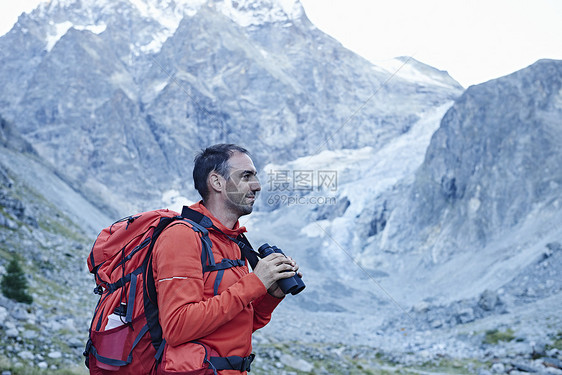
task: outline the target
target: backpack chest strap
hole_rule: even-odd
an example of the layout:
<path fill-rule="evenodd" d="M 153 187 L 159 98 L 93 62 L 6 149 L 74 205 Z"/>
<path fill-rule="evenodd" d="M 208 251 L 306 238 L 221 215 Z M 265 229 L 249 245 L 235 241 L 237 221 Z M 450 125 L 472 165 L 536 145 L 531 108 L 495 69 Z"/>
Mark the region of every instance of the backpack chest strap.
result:
<path fill-rule="evenodd" d="M 203 272 L 207 272 L 218 271 L 228 269 L 234 267 L 241 267 L 245 265 L 245 261 L 242 259 L 228 259 L 224 258 L 220 263 L 212 265 L 205 265 L 203 268 Z"/>
<path fill-rule="evenodd" d="M 217 271 L 216 278 L 214 284 L 214 295 L 218 295 L 218 289 L 223 277 L 225 270 L 231 268 L 236 267 L 240 267 L 245 266 L 245 261 L 242 259 L 236 259 L 234 260 L 225 258 L 219 263 L 211 266 L 207 265 L 203 267 L 203 272 L 210 272 Z"/>

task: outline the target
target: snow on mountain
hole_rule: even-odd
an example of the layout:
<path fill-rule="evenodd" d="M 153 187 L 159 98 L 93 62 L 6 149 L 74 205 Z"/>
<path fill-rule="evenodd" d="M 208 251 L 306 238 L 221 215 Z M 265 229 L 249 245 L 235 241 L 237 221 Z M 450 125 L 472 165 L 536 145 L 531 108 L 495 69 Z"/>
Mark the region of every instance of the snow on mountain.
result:
<path fill-rule="evenodd" d="M 89 30 L 97 34 L 102 33 L 117 15 L 121 14 L 129 17 L 135 14 L 145 20 L 145 25 L 138 30 L 143 35 L 132 43 L 133 50 L 137 53 L 157 52 L 165 41 L 174 33 L 182 18 L 186 15 L 193 15 L 202 2 L 193 1 L 181 3 L 173 2 L 160 2 L 136 0 L 124 1 L 84 1 L 80 2 L 66 1 L 52 1 L 48 3 L 42 3 L 34 12 L 40 17 L 64 19 L 65 15 L 73 15 L 71 19 L 56 24 L 52 20 L 48 23 L 53 27 L 47 35 L 46 44 L 47 51 L 51 50 L 54 45 L 66 32 L 71 27 L 80 30 Z M 72 8 L 72 13 L 66 10 Z"/>
<path fill-rule="evenodd" d="M 52 21 L 48 23 L 54 27 L 54 34 L 48 34 L 46 40 L 46 46 L 45 48 L 47 52 L 50 52 L 54 46 L 67 32 L 71 27 L 77 30 L 85 30 L 90 31 L 96 34 L 99 34 L 106 30 L 107 25 L 102 23 L 95 25 L 77 25 L 70 23 L 72 22 L 66 21 L 61 23 L 55 24 Z"/>
<path fill-rule="evenodd" d="M 32 17 L 43 17 L 50 18 L 54 14 L 59 14 L 55 18 L 62 19 L 66 9 L 71 9 L 75 13 L 79 12 L 80 17 L 60 22 L 49 21 L 49 30 L 46 36 L 46 50 L 50 51 L 56 42 L 72 27 L 79 30 L 89 30 L 97 34 L 103 33 L 114 14 L 121 14 L 125 15 L 132 11 L 145 20 L 147 27 L 140 32 L 147 34 L 143 42 L 137 42 L 132 46 L 136 53 L 157 53 L 165 41 L 174 34 L 181 20 L 185 17 L 193 17 L 203 5 L 214 8 L 242 27 L 255 26 L 273 22 L 285 22 L 297 19 L 304 14 L 301 4 L 296 0 L 285 0 L 281 1 L 267 0 L 234 1 L 230 0 L 169 0 L 165 1 L 143 0 L 98 1 L 86 0 L 80 2 L 65 0 L 54 0 L 49 2 L 41 3 L 37 9 L 33 11 Z M 150 25 L 149 20 L 155 22 L 158 26 Z"/>
<path fill-rule="evenodd" d="M 411 57 L 398 57 L 393 59 L 374 61 L 374 65 L 373 69 L 378 70 L 385 71 L 389 74 L 391 74 L 397 78 L 404 79 L 410 82 L 416 82 L 422 84 L 442 85 L 444 87 L 448 87 L 457 84 L 446 72 L 441 71 L 418 61 Z"/>
<path fill-rule="evenodd" d="M 255 26 L 263 25 L 265 23 L 279 23 L 291 21 L 300 18 L 304 12 L 302 6 L 298 0 L 279 0 L 281 1 L 269 0 L 266 1 L 262 0 L 216 0 L 212 3 L 218 10 L 242 27 Z"/>

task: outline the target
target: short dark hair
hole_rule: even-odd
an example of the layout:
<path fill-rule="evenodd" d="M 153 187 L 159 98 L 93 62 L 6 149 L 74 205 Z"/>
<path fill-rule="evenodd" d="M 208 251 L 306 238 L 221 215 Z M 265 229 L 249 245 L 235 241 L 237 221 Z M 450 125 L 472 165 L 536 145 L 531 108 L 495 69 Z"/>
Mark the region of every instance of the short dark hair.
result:
<path fill-rule="evenodd" d="M 193 178 L 195 188 L 199 193 L 205 202 L 208 197 L 209 192 L 207 184 L 207 178 L 212 171 L 215 171 L 226 179 L 229 179 L 229 166 L 228 161 L 234 152 L 238 152 L 250 155 L 248 151 L 244 148 L 234 144 L 217 144 L 200 151 L 196 156 L 194 160 Z"/>

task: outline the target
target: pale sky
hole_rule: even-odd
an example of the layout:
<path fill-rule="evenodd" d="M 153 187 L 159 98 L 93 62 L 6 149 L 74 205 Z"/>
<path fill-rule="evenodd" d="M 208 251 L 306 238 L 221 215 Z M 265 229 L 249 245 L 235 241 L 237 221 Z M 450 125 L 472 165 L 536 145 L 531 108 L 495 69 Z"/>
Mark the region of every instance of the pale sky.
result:
<path fill-rule="evenodd" d="M 448 71 L 451 76 L 466 87 L 508 74 L 525 67 L 542 58 L 562 59 L 562 0 L 301 0 L 308 17 L 318 28 L 329 34 L 347 47 L 374 63 L 399 56 L 412 56 L 416 59 L 439 69 Z M 0 0 L 0 35 L 5 34 L 17 20 L 18 15 L 24 11 L 29 12 L 38 4 L 40 0 Z"/>
<path fill-rule="evenodd" d="M 309 19 L 319 28 L 339 41 L 345 46 L 376 64 L 377 60 L 389 59 L 398 56 L 412 56 L 416 59 L 441 70 L 445 70 L 465 87 L 505 75 L 525 67 L 542 58 L 562 59 L 562 0 L 556 0 L 301 0 Z"/>

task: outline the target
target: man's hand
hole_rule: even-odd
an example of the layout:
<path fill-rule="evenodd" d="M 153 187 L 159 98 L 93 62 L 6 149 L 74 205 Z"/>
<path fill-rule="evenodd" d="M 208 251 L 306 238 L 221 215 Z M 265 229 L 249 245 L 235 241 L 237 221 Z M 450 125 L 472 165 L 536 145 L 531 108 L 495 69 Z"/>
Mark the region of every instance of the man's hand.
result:
<path fill-rule="evenodd" d="M 262 282 L 270 294 L 275 297 L 281 298 L 285 295 L 277 284 L 277 281 L 282 279 L 291 277 L 297 274 L 299 266 L 290 258 L 278 253 L 273 253 L 259 260 L 256 267 L 253 271 Z"/>

